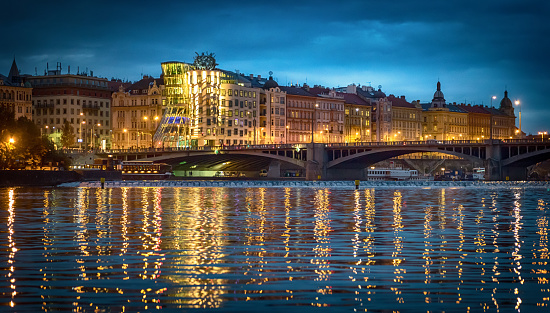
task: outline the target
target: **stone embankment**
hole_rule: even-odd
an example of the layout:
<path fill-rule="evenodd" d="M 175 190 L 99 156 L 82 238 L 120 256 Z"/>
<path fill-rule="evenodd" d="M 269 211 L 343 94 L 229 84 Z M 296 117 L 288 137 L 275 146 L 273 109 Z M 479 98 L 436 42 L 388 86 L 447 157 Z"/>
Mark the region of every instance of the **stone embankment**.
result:
<path fill-rule="evenodd" d="M 134 187 L 215 187 L 246 188 L 250 187 L 257 188 L 305 188 L 309 187 L 316 188 L 346 188 L 355 189 L 354 181 L 289 181 L 279 180 L 275 181 L 259 180 L 233 181 L 186 180 L 168 180 L 164 181 L 105 181 L 105 188 Z M 397 187 L 402 188 L 476 188 L 480 187 L 489 188 L 493 187 L 498 188 L 550 188 L 550 182 L 542 181 L 361 181 L 359 187 L 363 189 L 366 188 L 393 188 Z M 86 182 L 63 184 L 59 187 L 101 187 L 100 181 L 88 181 Z"/>

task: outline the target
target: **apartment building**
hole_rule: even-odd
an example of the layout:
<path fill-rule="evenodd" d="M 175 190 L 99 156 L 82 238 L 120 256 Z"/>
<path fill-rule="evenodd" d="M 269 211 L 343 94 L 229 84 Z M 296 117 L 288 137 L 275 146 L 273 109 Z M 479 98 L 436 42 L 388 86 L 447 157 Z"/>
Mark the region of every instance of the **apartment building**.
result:
<path fill-rule="evenodd" d="M 14 112 L 15 119 L 22 117 L 26 117 L 27 119 L 32 120 L 32 88 L 29 83 L 25 83 L 22 76 L 20 74 L 15 59 L 14 59 L 11 67 L 8 76 L 0 75 L 0 106 L 7 108 Z"/>
<path fill-rule="evenodd" d="M 164 85 L 162 78 L 155 78 L 145 75 L 142 79 L 127 87 L 121 83 L 118 90 L 112 94 L 112 105 L 111 109 L 112 123 L 112 145 L 113 149 L 143 148 L 158 147 L 154 145 L 153 139 L 164 112 L 165 98 L 163 97 Z"/>
<path fill-rule="evenodd" d="M 61 130 L 65 122 L 68 122 L 73 129 L 74 139 L 70 148 L 109 148 L 111 144 L 111 123 L 110 118 L 111 93 L 108 87 L 107 79 L 93 76 L 93 72 L 78 72 L 71 75 L 69 66 L 66 74 L 61 74 L 61 63 L 58 63 L 55 70 L 46 70 L 43 76 L 28 76 L 24 78 L 33 88 L 32 95 L 33 119 L 43 134 L 47 134 L 60 147 Z"/>

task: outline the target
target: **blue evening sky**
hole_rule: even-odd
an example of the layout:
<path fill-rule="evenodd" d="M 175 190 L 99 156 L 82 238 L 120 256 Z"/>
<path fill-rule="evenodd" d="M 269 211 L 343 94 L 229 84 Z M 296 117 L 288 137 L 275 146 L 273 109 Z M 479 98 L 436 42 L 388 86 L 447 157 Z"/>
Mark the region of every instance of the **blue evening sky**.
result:
<path fill-rule="evenodd" d="M 14 55 L 22 74 L 43 74 L 47 63 L 54 69 L 57 62 L 62 62 L 63 72 L 90 69 L 96 76 L 136 81 L 143 74 L 161 76 L 160 62 L 181 61 L 192 62 L 195 52 L 214 52 L 220 68 L 267 77 L 270 70 L 280 85 L 303 84 L 337 87 L 352 84 L 381 86 L 386 94 L 405 95 L 407 100 L 431 101 L 439 79 L 447 101 L 489 105 L 493 95 L 498 97 L 492 104 L 498 106 L 506 88 L 512 101 L 520 100 L 522 109 L 522 129 L 530 134 L 543 130 L 550 131 L 550 110 L 547 93 L 550 88 L 550 2 L 545 0 L 409 1 L 398 0 L 386 1 L 191 1 L 52 1 L 11 1 L 2 5 L 2 43 L 0 51 L 0 73 L 7 75 Z"/>

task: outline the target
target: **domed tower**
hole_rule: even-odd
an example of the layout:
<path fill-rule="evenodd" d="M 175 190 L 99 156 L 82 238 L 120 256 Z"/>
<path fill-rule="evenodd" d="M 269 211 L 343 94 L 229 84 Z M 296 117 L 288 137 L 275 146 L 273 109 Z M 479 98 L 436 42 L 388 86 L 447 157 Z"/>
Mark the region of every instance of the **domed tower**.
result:
<path fill-rule="evenodd" d="M 506 89 L 504 93 L 504 97 L 501 101 L 499 110 L 505 114 L 509 116 L 514 116 L 514 110 L 512 102 L 508 97 L 508 93 Z"/>
<path fill-rule="evenodd" d="M 441 90 L 441 84 L 438 80 L 437 85 L 437 90 L 434 94 L 434 96 L 431 103 L 431 107 L 434 108 L 445 108 L 446 106 L 446 101 L 444 98 L 444 96 Z"/>
<path fill-rule="evenodd" d="M 270 75 L 268 80 L 265 83 L 263 87 L 265 89 L 270 90 L 268 89 L 279 87 L 278 83 L 274 80 L 273 81 L 273 77 Z"/>

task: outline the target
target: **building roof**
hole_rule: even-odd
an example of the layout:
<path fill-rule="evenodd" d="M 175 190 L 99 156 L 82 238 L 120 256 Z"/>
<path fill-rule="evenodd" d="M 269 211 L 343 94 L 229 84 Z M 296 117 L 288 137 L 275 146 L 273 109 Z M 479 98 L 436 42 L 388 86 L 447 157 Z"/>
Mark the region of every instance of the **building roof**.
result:
<path fill-rule="evenodd" d="M 292 87 L 283 86 L 279 86 L 279 88 L 287 93 L 287 95 L 292 95 L 310 97 L 315 97 L 315 95 L 314 95 L 302 88 L 298 87 L 290 86 Z"/>
<path fill-rule="evenodd" d="M 13 82 L 15 78 L 20 76 L 18 68 L 16 64 L 15 57 L 12 63 L 12 67 L 11 65 L 10 71 L 8 75 L 8 80 L 9 78 L 10 82 Z"/>
<path fill-rule="evenodd" d="M 404 96 L 399 97 L 395 97 L 392 93 L 388 96 L 388 100 L 392 102 L 392 106 L 395 107 L 415 108 L 417 107 L 413 104 L 407 101 L 406 101 Z"/>
<path fill-rule="evenodd" d="M 491 114 L 490 113 L 487 109 L 487 107 L 485 107 L 478 105 L 474 105 L 474 106 L 467 104 L 469 105 L 460 104 L 460 108 L 465 111 L 469 113 L 487 114 Z"/>
<path fill-rule="evenodd" d="M 501 100 L 500 105 L 501 108 L 513 108 L 512 102 L 508 97 L 508 93 L 506 89 L 504 93 L 504 98 Z"/>
<path fill-rule="evenodd" d="M 370 98 L 374 99 L 385 98 L 386 96 L 386 94 L 385 93 L 381 91 L 381 89 L 376 90 L 373 88 L 369 88 L 368 90 L 364 90 L 361 88 L 357 88 L 357 94 L 366 98 Z"/>
<path fill-rule="evenodd" d="M 272 76 L 270 76 L 268 80 L 264 83 L 263 88 L 265 89 L 269 89 L 279 87 L 278 83 L 275 80 L 274 81 Z"/>
<path fill-rule="evenodd" d="M 499 109 L 492 107 L 494 108 L 489 107 L 484 108 L 489 112 L 494 115 L 497 115 L 508 116 L 507 114 L 502 111 L 499 110 Z"/>
<path fill-rule="evenodd" d="M 343 96 L 345 103 L 346 103 L 354 105 L 363 105 L 365 106 L 370 105 L 367 102 L 357 95 L 356 94 L 346 93 L 338 93 L 339 96 Z"/>
<path fill-rule="evenodd" d="M 447 112 L 462 113 L 467 113 L 469 112 L 463 109 L 463 105 L 450 104 L 446 104 L 446 106 L 445 108 L 449 111 Z M 430 108 L 432 108 L 432 104 L 431 102 L 429 103 L 424 103 L 420 104 L 422 108 L 423 111 L 429 111 Z M 433 111 L 436 112 L 438 111 Z"/>
<path fill-rule="evenodd" d="M 144 78 L 132 84 L 125 89 L 125 91 L 129 92 L 133 90 L 148 90 L 149 86 L 153 86 L 154 82 L 156 82 L 156 85 L 159 86 L 163 84 L 163 80 L 160 78 L 154 78 L 150 76 L 144 76 Z"/>

